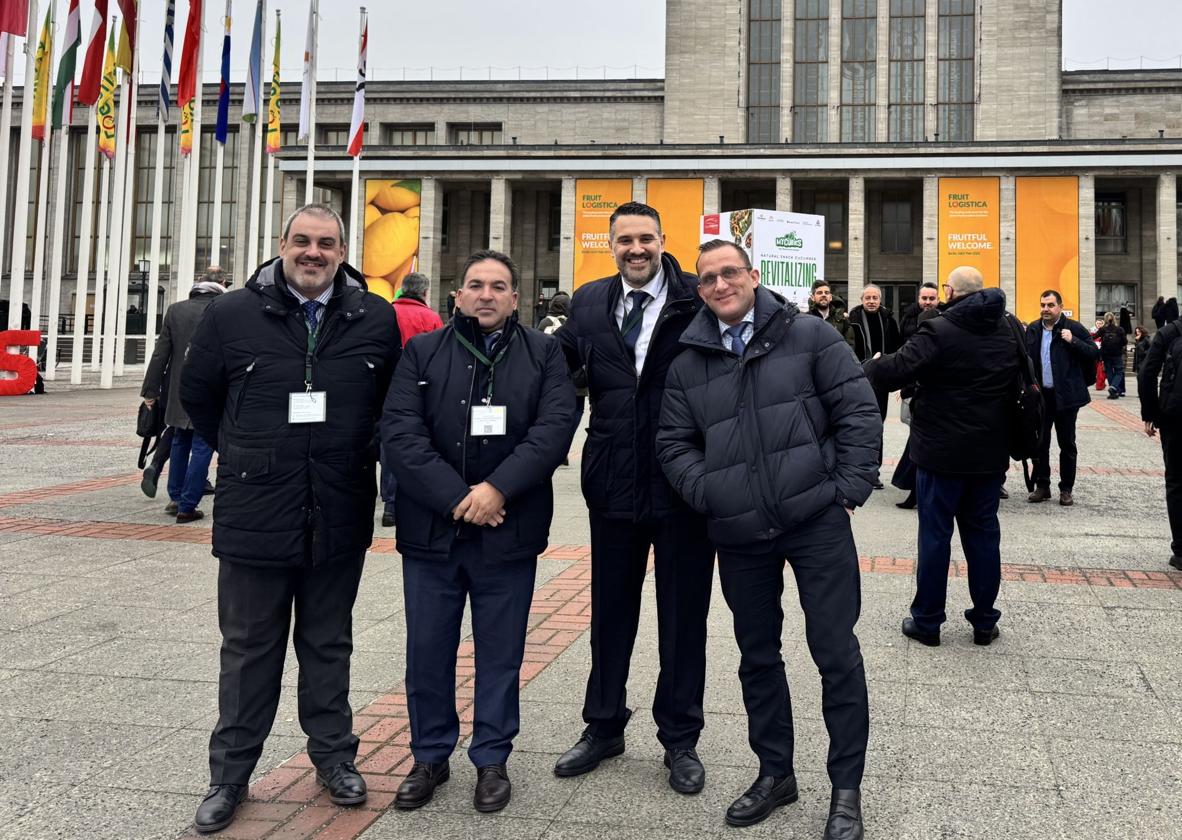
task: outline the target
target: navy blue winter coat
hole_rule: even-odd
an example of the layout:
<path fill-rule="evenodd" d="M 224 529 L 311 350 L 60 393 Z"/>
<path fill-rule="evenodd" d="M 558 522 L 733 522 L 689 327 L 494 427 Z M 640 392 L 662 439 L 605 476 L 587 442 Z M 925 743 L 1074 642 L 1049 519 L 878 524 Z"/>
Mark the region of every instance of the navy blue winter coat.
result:
<path fill-rule="evenodd" d="M 1086 369 L 1092 372 L 1090 379 L 1095 380 L 1094 369 L 1100 353 L 1089 333 L 1081 323 L 1061 315 L 1053 330 L 1050 352 L 1056 407 L 1059 412 L 1079 408 L 1090 402 L 1089 390 L 1084 378 Z M 1034 320 L 1027 326 L 1026 337 L 1027 352 L 1034 364 L 1040 388 L 1042 384 L 1041 340 L 1043 327 L 1040 320 Z M 1061 332 L 1065 327 L 1074 334 L 1071 342 L 1062 341 Z"/>

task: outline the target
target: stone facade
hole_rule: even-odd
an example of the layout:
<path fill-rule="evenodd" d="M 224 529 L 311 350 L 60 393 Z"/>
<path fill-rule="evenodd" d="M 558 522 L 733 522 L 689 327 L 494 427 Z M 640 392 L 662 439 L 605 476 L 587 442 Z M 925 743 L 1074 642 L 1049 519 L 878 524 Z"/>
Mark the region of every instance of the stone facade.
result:
<path fill-rule="evenodd" d="M 1146 71 L 1065 72 L 1062 83 L 1064 137 L 1075 139 L 1093 139 L 1152 138 L 1160 135 L 1177 138 L 1182 135 L 1182 70 L 1152 70 Z"/>

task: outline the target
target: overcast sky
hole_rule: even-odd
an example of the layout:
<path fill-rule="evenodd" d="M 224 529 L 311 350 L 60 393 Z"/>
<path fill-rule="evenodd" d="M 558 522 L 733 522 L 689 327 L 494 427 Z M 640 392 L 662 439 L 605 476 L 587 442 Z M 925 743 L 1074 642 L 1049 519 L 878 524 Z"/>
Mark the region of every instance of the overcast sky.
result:
<path fill-rule="evenodd" d="M 664 3 L 653 0 L 597 0 L 592 4 L 514 0 L 429 0 L 426 4 L 377 0 L 370 3 L 370 79 L 458 78 L 462 67 L 464 78 L 547 78 L 582 78 L 663 76 L 664 42 Z M 1064 0 L 1064 64 L 1067 69 L 1179 66 L 1182 59 L 1182 4 L 1175 0 L 1127 0 L 1115 7 L 1111 0 Z M 360 3 L 355 0 L 321 0 L 319 78 L 349 80 L 355 76 Z M 282 68 L 285 85 L 298 85 L 310 0 L 268 0 L 268 42 L 273 37 L 275 9 L 283 16 Z M 152 84 L 159 74 L 165 0 L 144 0 L 142 33 L 144 80 Z M 256 0 L 234 0 L 231 76 L 237 81 L 244 77 Z M 221 48 L 223 0 L 205 0 L 205 79 L 217 80 Z M 179 66 L 188 0 L 178 0 L 173 79 Z M 81 0 L 84 44 L 90 29 L 94 0 Z M 58 27 L 63 27 L 68 0 L 59 0 Z M 19 49 L 15 77 L 24 78 Z M 48 0 L 39 0 L 43 14 Z"/>

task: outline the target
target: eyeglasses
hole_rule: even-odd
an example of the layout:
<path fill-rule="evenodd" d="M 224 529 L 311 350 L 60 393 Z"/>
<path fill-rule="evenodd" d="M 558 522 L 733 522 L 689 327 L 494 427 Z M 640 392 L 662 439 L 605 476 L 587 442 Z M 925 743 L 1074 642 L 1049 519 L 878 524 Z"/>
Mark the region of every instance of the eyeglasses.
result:
<path fill-rule="evenodd" d="M 741 266 L 726 266 L 720 270 L 717 274 L 705 274 L 700 276 L 699 282 L 702 287 L 711 288 L 714 286 L 719 278 L 723 279 L 728 285 L 736 280 L 742 275 L 750 272 L 752 268 Z"/>

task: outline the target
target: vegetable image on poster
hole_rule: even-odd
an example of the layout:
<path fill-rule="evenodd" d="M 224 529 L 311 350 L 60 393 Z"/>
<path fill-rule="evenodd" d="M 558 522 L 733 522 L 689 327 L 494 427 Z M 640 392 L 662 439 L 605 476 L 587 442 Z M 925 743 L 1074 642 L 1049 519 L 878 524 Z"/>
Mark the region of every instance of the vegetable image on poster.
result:
<path fill-rule="evenodd" d="M 421 180 L 367 180 L 366 185 L 365 223 L 362 268 L 369 290 L 389 301 L 393 300 L 403 280 L 417 265 L 419 246 L 419 231 L 421 196 Z"/>

